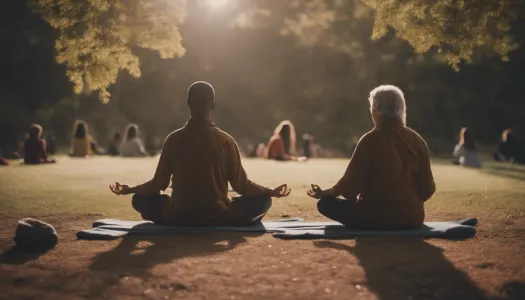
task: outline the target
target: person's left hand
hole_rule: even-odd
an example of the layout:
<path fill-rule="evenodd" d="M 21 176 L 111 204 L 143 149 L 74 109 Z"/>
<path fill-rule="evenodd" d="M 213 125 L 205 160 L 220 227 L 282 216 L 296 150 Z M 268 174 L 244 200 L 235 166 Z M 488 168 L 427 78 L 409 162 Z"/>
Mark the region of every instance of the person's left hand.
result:
<path fill-rule="evenodd" d="M 109 185 L 110 190 L 115 194 L 118 195 L 126 195 L 132 193 L 130 192 L 130 188 L 128 185 L 120 184 L 119 182 L 115 182 L 115 185 Z"/>
<path fill-rule="evenodd" d="M 326 194 L 318 185 L 312 184 L 311 183 L 311 188 L 308 192 L 307 190 L 307 195 L 311 197 L 316 199 L 320 199 L 324 197 Z"/>

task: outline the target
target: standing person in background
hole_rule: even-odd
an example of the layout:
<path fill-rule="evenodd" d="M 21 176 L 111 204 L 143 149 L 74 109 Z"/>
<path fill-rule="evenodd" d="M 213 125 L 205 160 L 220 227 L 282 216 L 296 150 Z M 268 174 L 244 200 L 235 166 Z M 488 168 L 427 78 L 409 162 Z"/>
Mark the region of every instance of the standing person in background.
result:
<path fill-rule="evenodd" d="M 122 156 L 127 157 L 140 157 L 149 156 L 150 154 L 146 151 L 143 143 L 139 136 L 139 128 L 137 124 L 131 123 L 126 126 L 124 138 L 120 146 L 120 152 Z"/>
<path fill-rule="evenodd" d="M 509 161 L 515 163 L 525 164 L 525 152 L 522 147 L 522 146 L 517 140 L 514 136 L 512 129 L 506 129 L 502 134 L 500 143 L 499 143 L 497 151 L 493 156 L 496 161 Z"/>
<path fill-rule="evenodd" d="M 471 131 L 467 127 L 461 128 L 459 142 L 455 147 L 453 153 L 456 159 L 453 163 L 461 165 L 461 166 L 478 168 L 481 167 L 481 161 L 478 154 L 475 143 L 475 140 Z"/>
<path fill-rule="evenodd" d="M 112 139 L 109 144 L 107 152 L 108 152 L 108 155 L 112 156 L 116 156 L 120 155 L 120 151 L 119 150 L 122 140 L 120 133 L 116 132 L 118 133 L 115 133 Z"/>
<path fill-rule="evenodd" d="M 93 140 L 90 134 L 89 135 L 89 130 L 88 126 L 85 122 L 81 120 L 76 120 L 74 128 L 74 134 L 72 139 L 70 156 L 77 157 L 87 157 L 92 155 L 93 151 Z"/>
<path fill-rule="evenodd" d="M 24 144 L 24 163 L 27 164 L 55 163 L 56 161 L 48 158 L 46 150 L 46 144 L 45 140 L 41 138 L 43 130 L 41 126 L 37 124 L 33 124 L 29 130 L 28 137 Z"/>

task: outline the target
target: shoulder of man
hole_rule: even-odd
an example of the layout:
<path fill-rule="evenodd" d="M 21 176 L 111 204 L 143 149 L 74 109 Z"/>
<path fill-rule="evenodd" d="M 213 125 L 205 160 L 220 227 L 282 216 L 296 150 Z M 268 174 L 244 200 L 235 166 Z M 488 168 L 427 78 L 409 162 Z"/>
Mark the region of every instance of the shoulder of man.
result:
<path fill-rule="evenodd" d="M 216 128 L 217 132 L 226 143 L 236 145 L 237 143 L 235 139 L 228 133 L 224 131 L 217 127 Z"/>

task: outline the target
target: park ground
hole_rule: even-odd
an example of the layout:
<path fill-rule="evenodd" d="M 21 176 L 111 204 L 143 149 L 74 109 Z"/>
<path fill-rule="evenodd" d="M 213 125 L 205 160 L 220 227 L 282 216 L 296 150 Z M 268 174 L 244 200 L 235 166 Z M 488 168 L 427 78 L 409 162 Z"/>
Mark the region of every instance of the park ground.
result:
<path fill-rule="evenodd" d="M 460 241 L 406 238 L 362 238 L 342 240 L 279 240 L 268 234 L 217 233 L 158 237 L 131 237 L 115 241 L 77 241 L 75 232 L 89 227 L 98 218 L 138 219 L 139 215 L 132 210 L 129 196 L 113 196 L 107 186 L 116 180 L 129 184 L 136 184 L 151 178 L 157 158 L 132 159 L 101 157 L 82 159 L 59 157 L 57 165 L 23 166 L 16 162 L 9 166 L 0 168 L 0 299 L 336 299 L 525 299 L 525 168 L 506 164 L 486 163 L 482 170 L 466 169 L 451 165 L 444 161 L 434 161 L 432 165 L 438 191 L 426 205 L 428 221 L 454 220 L 472 217 L 479 218 L 478 233 L 474 238 Z M 287 182 L 292 189 L 291 197 L 276 200 L 267 218 L 302 217 L 309 221 L 324 220 L 316 211 L 316 202 L 304 195 L 310 183 L 316 183 L 323 187 L 330 187 L 343 172 L 349 160 L 314 160 L 303 163 L 284 163 L 245 159 L 244 164 L 252 180 L 272 187 Z M 44 254 L 27 254 L 13 248 L 12 238 L 18 218 L 31 216 L 52 223 L 59 233 L 60 241 L 56 248 Z"/>

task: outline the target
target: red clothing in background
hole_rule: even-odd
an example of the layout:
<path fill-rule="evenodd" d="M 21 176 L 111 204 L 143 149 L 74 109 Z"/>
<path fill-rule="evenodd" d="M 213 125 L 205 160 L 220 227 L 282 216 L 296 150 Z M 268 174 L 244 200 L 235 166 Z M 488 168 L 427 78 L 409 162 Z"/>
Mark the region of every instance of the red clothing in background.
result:
<path fill-rule="evenodd" d="M 46 147 L 44 139 L 29 139 L 25 141 L 24 148 L 24 162 L 27 164 L 37 164 L 47 162 L 47 155 L 45 147 Z"/>
<path fill-rule="evenodd" d="M 284 142 L 282 138 L 278 136 L 273 136 L 270 140 L 267 147 L 267 158 L 270 159 L 284 159 L 287 157 L 284 146 Z"/>

